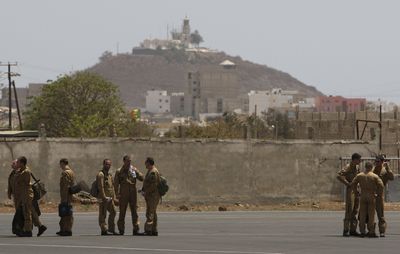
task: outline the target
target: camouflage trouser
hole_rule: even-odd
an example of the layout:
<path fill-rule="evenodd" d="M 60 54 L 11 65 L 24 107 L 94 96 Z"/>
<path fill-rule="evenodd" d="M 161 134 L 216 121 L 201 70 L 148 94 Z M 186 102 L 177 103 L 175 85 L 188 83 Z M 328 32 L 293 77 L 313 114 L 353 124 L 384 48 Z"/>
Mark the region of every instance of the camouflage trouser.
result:
<path fill-rule="evenodd" d="M 121 233 L 125 231 L 125 221 L 126 211 L 129 203 L 131 214 L 133 229 L 133 231 L 138 232 L 139 230 L 139 226 L 137 210 L 137 195 L 136 188 L 132 188 L 132 189 L 121 191 L 119 201 L 119 218 L 117 223 L 118 225 L 118 229 Z"/>
<path fill-rule="evenodd" d="M 348 187 L 346 190 L 345 210 L 344 227 L 344 231 L 347 232 L 355 232 L 357 228 L 358 221 L 357 220 L 357 216 L 359 208 L 360 199 L 359 196 L 354 193 L 351 188 Z"/>
<path fill-rule="evenodd" d="M 21 203 L 24 219 L 24 223 L 23 230 L 24 232 L 28 232 L 32 231 L 33 226 L 32 217 L 32 202 L 30 201 L 22 203 Z"/>
<path fill-rule="evenodd" d="M 375 202 L 376 204 L 375 198 L 372 194 L 371 196 L 365 197 L 361 197 L 360 201 L 359 222 L 360 233 L 365 234 L 365 227 L 367 223 L 368 227 L 367 225 L 368 231 L 368 233 L 375 233 Z"/>
<path fill-rule="evenodd" d="M 381 233 L 385 233 L 386 229 L 386 222 L 384 216 L 384 197 L 382 196 L 378 196 L 376 199 L 376 211 L 378 219 L 379 232 Z"/>
<path fill-rule="evenodd" d="M 157 214 L 157 207 L 159 203 L 160 199 L 160 195 L 150 195 L 152 196 L 147 196 L 145 197 L 146 205 L 146 220 L 144 228 L 145 232 L 158 232 L 157 225 L 158 221 Z"/>
<path fill-rule="evenodd" d="M 115 222 L 114 222 L 116 214 L 116 209 L 113 201 L 112 200 L 108 202 L 104 201 L 99 203 L 99 224 L 102 232 L 109 230 L 110 232 L 114 232 L 115 230 Z M 107 211 L 109 212 L 108 222 L 108 226 L 106 222 Z"/>

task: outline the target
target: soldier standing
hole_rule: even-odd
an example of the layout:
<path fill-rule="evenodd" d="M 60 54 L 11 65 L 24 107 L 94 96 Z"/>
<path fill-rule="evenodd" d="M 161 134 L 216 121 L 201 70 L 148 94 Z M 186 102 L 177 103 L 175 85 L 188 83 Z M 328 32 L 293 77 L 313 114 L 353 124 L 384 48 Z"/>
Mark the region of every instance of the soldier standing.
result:
<path fill-rule="evenodd" d="M 17 160 L 13 160 L 11 164 L 11 167 L 12 169 L 10 173 L 8 178 L 8 182 L 7 195 L 9 199 L 13 201 L 14 206 L 15 210 L 15 213 L 12 224 L 12 230 L 13 234 L 17 234 L 18 232 L 22 230 L 19 226 L 18 219 L 17 211 L 17 207 L 15 201 L 15 190 L 14 192 L 15 184 L 15 180 L 17 173 L 18 169 L 17 164 Z"/>
<path fill-rule="evenodd" d="M 116 199 L 115 195 L 112 175 L 108 172 L 111 166 L 111 160 L 105 159 L 103 162 L 103 167 L 101 171 L 97 174 L 96 179 L 99 192 L 98 191 L 99 209 L 99 223 L 101 230 L 101 235 L 116 235 L 115 228 L 115 222 L 114 222 L 116 214 L 116 209 L 114 203 Z M 109 212 L 108 223 L 108 227 L 106 222 L 107 211 Z"/>
<path fill-rule="evenodd" d="M 384 187 L 386 187 L 389 180 L 394 180 L 394 175 L 389 166 L 388 162 L 385 162 L 385 157 L 382 155 L 380 155 L 376 157 L 375 162 L 375 166 L 373 170 L 374 173 L 380 177 L 384 185 Z M 385 233 L 387 225 L 384 216 L 384 195 L 385 191 L 383 191 L 382 194 L 377 196 L 376 205 L 376 210 L 378 219 L 378 223 L 380 235 L 380 237 L 385 237 Z"/>
<path fill-rule="evenodd" d="M 154 158 L 148 157 L 145 162 L 145 165 L 148 171 L 145 176 L 142 189 L 142 194 L 144 195 L 146 203 L 146 214 L 145 231 L 145 235 L 158 236 L 158 232 L 157 225 L 158 221 L 157 216 L 157 207 L 160 201 L 160 195 L 158 191 L 158 185 L 160 181 L 160 175 L 158 169 L 154 165 Z"/>
<path fill-rule="evenodd" d="M 23 227 L 21 232 L 17 232 L 17 235 L 21 237 L 32 237 L 32 212 L 33 192 L 30 181 L 31 181 L 31 174 L 30 170 L 26 167 L 27 161 L 26 157 L 22 156 L 17 159 L 17 163 L 16 165 L 18 169 L 15 174 L 14 187 L 14 198 L 15 204 L 17 208 L 22 208 L 23 218 L 24 216 L 24 222 Z"/>
<path fill-rule="evenodd" d="M 351 183 L 356 176 L 359 172 L 359 165 L 361 162 L 361 155 L 357 153 L 353 153 L 351 162 L 338 172 L 337 177 L 338 180 L 345 184 L 346 188 L 345 212 L 344 225 L 343 236 L 347 237 L 351 235 L 356 236 L 360 235 L 356 232 L 357 227 L 357 217 L 359 206 L 359 194 L 351 188 Z"/>
<path fill-rule="evenodd" d="M 67 215 L 61 217 L 59 224 L 60 226 L 60 231 L 56 233 L 61 236 L 71 236 L 72 234 L 73 219 L 72 210 L 72 195 L 68 189 L 73 186 L 75 181 L 75 175 L 72 169 L 68 165 L 68 160 L 64 158 L 60 160 L 60 167 L 62 171 L 60 179 L 60 189 L 61 205 L 68 210 Z"/>
<path fill-rule="evenodd" d="M 133 235 L 137 235 L 139 232 L 139 227 L 137 209 L 137 197 L 136 180 L 143 181 L 143 174 L 139 172 L 136 168 L 131 165 L 131 159 L 127 154 L 123 158 L 123 166 L 116 171 L 114 179 L 114 186 L 116 195 L 119 202 L 119 218 L 117 223 L 118 225 L 119 233 L 123 236 L 125 229 L 125 217 L 128 204 L 129 202 L 131 213 L 133 228 Z"/>
<path fill-rule="evenodd" d="M 361 191 L 360 205 L 359 220 L 359 225 L 361 236 L 362 237 L 366 236 L 365 227 L 366 223 L 368 223 L 368 237 L 377 237 L 375 231 L 375 215 L 376 201 L 376 197 L 382 195 L 384 187 L 382 180 L 378 176 L 372 172 L 372 165 L 370 162 L 366 162 L 365 167 L 365 172 L 359 173 L 354 179 L 351 184 L 355 192 L 359 184 Z M 368 217 L 368 222 L 366 221 Z"/>

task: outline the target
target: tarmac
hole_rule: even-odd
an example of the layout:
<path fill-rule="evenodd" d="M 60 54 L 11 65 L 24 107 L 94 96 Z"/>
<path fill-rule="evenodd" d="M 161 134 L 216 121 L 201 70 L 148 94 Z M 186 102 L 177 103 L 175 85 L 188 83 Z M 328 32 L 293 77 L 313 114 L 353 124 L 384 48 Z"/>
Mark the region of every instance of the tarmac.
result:
<path fill-rule="evenodd" d="M 158 253 L 240 254 L 262 254 L 333 253 L 399 253 L 400 231 L 400 212 L 387 212 L 386 217 L 388 224 L 386 238 L 360 238 L 352 237 L 346 238 L 341 236 L 344 212 L 278 211 L 270 212 L 169 212 L 159 213 L 159 237 L 126 235 L 132 231 L 130 216 L 126 218 L 126 234 L 122 236 L 101 236 L 96 213 L 76 213 L 75 218 L 72 237 L 60 237 L 55 234 L 58 230 L 59 217 L 55 214 L 42 214 L 41 220 L 49 228 L 41 237 L 21 238 L 12 235 L 11 230 L 12 214 L 0 214 L 0 253 L 38 253 L 42 254 L 53 253 L 61 254 L 80 253 L 90 254 L 111 253 L 115 254 L 122 253 Z M 140 213 L 140 219 L 144 221 L 144 214 Z M 36 236 L 36 227 L 33 232 Z"/>

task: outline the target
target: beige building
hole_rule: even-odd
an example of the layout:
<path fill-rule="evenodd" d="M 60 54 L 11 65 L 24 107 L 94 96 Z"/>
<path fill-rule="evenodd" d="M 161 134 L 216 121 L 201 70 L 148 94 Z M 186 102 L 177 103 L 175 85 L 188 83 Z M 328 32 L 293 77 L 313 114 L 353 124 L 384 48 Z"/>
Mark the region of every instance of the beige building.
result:
<path fill-rule="evenodd" d="M 245 102 L 247 99 L 245 94 L 238 97 L 240 90 L 237 70 L 235 64 L 230 61 L 225 61 L 211 70 L 202 70 L 194 72 L 189 72 L 187 76 L 188 85 L 185 94 L 185 114 L 198 120 L 200 113 L 216 113 L 231 112 L 238 109 L 243 109 Z"/>

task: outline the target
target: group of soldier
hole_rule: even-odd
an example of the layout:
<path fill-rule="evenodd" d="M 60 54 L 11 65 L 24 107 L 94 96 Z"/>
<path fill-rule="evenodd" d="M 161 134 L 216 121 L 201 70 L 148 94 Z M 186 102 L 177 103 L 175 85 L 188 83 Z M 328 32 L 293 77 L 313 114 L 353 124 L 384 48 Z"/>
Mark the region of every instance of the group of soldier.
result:
<path fill-rule="evenodd" d="M 141 235 L 158 236 L 157 221 L 157 207 L 161 198 L 157 188 L 160 181 L 160 175 L 155 165 L 153 158 L 148 157 L 145 162 L 147 173 L 143 174 L 131 164 L 131 157 L 126 154 L 123 158 L 123 164 L 115 173 L 114 177 L 111 175 L 110 170 L 112 163 L 110 159 L 104 159 L 102 169 L 98 171 L 95 182 L 97 189 L 97 198 L 99 205 L 99 216 L 98 220 L 101 231 L 101 235 L 125 235 L 125 217 L 128 204 L 131 212 L 133 228 L 133 235 Z M 27 158 L 22 156 L 12 162 L 12 170 L 9 176 L 8 183 L 8 195 L 9 199 L 13 199 L 16 212 L 14 218 L 19 214 L 22 219 L 19 227 L 13 222 L 13 233 L 21 237 L 32 237 L 33 224 L 38 228 L 37 236 L 41 235 L 47 230 L 46 226 L 42 224 L 39 218 L 40 212 L 38 201 L 34 197 L 32 186 L 32 172 L 27 166 Z M 62 171 L 60 179 L 60 196 L 59 215 L 61 218 L 59 223 L 60 229 L 56 234 L 60 236 L 71 236 L 73 223 L 73 210 L 72 206 L 73 196 L 73 191 L 70 190 L 76 187 L 75 173 L 70 167 L 67 159 L 60 159 L 59 164 Z M 143 233 L 139 233 L 139 224 L 137 210 L 137 193 L 143 194 L 146 204 L 146 220 Z M 116 206 L 119 206 L 119 218 L 117 223 L 118 233 L 115 228 Z M 137 180 L 144 182 L 142 187 L 138 192 L 136 185 Z M 109 213 L 108 218 L 108 225 L 106 221 L 107 213 Z"/>
<path fill-rule="evenodd" d="M 374 165 L 369 162 L 365 162 L 364 166 L 364 170 L 360 171 L 361 158 L 361 154 L 355 153 L 351 157 L 351 162 L 338 172 L 337 178 L 346 186 L 345 212 L 343 236 L 377 237 L 375 230 L 376 225 L 375 220 L 375 211 L 378 218 L 379 236 L 385 238 L 386 226 L 386 221 L 384 215 L 384 209 L 385 189 L 389 180 L 394 180 L 394 175 L 389 166 L 389 164 L 384 155 L 379 155 L 375 157 Z M 357 221 L 358 221 L 360 233 L 357 232 Z M 366 233 L 366 224 L 368 231 Z"/>

